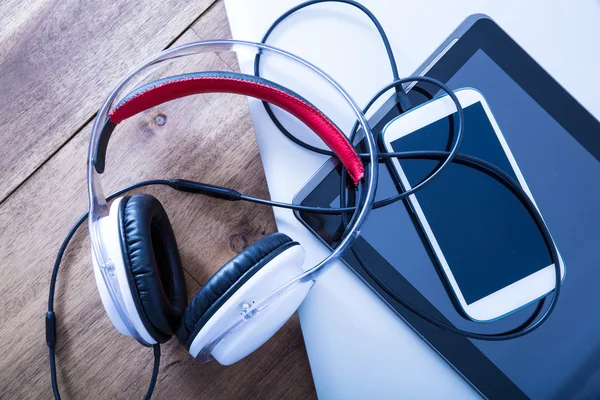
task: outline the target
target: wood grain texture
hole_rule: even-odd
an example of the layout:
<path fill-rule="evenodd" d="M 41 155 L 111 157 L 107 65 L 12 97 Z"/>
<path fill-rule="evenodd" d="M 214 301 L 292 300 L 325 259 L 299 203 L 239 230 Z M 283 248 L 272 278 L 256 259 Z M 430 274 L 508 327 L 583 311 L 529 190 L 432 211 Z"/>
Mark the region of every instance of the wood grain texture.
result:
<path fill-rule="evenodd" d="M 166 47 L 215 1 L 213 0 L 180 1 L 176 0 L 146 0 L 142 3 L 135 1 L 21 0 L 6 0 L 1 3 L 0 22 L 0 142 L 3 146 L 0 161 L 0 202 L 91 118 L 105 95 L 121 76 L 144 59 Z"/>
<path fill-rule="evenodd" d="M 218 1 L 207 13 L 207 18 L 199 21 L 192 26 L 191 29 L 200 39 L 205 40 L 216 38 L 231 38 L 231 34 L 224 3 L 223 1 Z M 231 52 L 219 52 L 218 55 L 230 68 L 238 72 L 240 71 L 239 65 L 235 54 Z M 208 23 L 204 21 L 210 21 Z"/>
<path fill-rule="evenodd" d="M 3 319 L 0 329 L 0 399 L 51 398 L 47 353 L 44 336 L 44 318 L 50 274 L 56 252 L 70 226 L 87 208 L 85 160 L 91 127 L 88 123 L 0 205 L 0 273 L 0 313 Z M 147 111 L 121 124 L 116 130 L 108 150 L 107 170 L 102 179 L 107 193 L 138 180 L 152 178 L 185 178 L 226 185 L 252 195 L 269 197 L 246 101 L 243 97 L 228 95 L 203 95 L 176 100 Z M 116 332 L 105 315 L 93 279 L 87 230 L 83 227 L 74 238 L 64 259 L 57 286 L 56 310 L 58 321 L 59 344 L 57 348 L 59 380 L 63 398 L 129 399 L 142 397 L 149 382 L 153 352 Z M 233 366 L 223 367 L 215 363 L 198 365 L 175 339 L 163 346 L 162 361 L 154 398 L 175 399 L 198 398 L 217 399 L 313 399 L 315 393 L 298 321 L 295 316 L 260 350 Z M 226 203 L 218 200 L 176 192 L 166 188 L 155 187 L 136 190 L 158 197 L 170 216 L 182 255 L 190 299 L 217 269 L 244 246 L 276 230 L 271 209 L 242 203 Z M 222 25 L 226 22 L 222 5 L 219 1 L 200 18 L 192 30 L 186 31 L 179 42 L 198 40 L 198 31 L 206 38 L 226 35 Z M 200 56 L 167 72 L 176 73 L 192 70 L 229 70 L 233 61 L 228 54 Z M 167 123 L 157 124 L 156 115 L 164 116 Z M 101 99 L 108 92 L 108 88 L 97 94 Z"/>

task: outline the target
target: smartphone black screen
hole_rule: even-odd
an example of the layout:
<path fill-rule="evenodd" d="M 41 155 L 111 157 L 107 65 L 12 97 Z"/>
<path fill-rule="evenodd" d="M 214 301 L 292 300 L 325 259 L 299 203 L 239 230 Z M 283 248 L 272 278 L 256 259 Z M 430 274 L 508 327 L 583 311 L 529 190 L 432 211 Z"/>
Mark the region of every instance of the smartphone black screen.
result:
<path fill-rule="evenodd" d="M 416 199 L 467 304 L 473 303 L 530 275 L 551 264 L 547 248 L 536 224 L 525 208 L 507 187 L 482 172 L 464 165 L 453 163 L 424 189 L 416 194 Z M 489 162 L 503 170 L 518 182 L 517 177 L 481 103 L 477 102 L 464 109 L 465 127 L 460 153 L 474 156 Z M 390 143 L 394 151 L 446 150 L 449 140 L 450 118 L 444 118 Z M 440 163 L 434 160 L 401 160 L 400 165 L 411 187 L 415 186 Z"/>

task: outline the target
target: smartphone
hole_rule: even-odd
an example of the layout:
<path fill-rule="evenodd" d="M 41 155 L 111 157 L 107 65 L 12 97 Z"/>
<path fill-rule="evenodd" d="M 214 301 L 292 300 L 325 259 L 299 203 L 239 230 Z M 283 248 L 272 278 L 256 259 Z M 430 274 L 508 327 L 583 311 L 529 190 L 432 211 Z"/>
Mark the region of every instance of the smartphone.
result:
<path fill-rule="evenodd" d="M 526 209 L 504 185 L 485 174 L 469 167 L 453 163 L 426 187 L 407 199 L 409 208 L 438 266 L 455 301 L 467 317 L 478 322 L 492 321 L 507 315 L 541 298 L 555 287 L 555 268 L 542 235 Z M 386 151 L 449 150 L 457 121 L 456 106 L 448 95 L 429 101 L 392 120 L 384 127 L 381 138 Z M 464 110 L 465 130 L 459 152 L 483 159 L 499 167 L 514 178 L 535 203 L 532 195 L 513 155 L 487 103 L 479 91 L 467 88 L 455 92 Z M 393 158 L 389 166 L 400 185 L 399 190 L 408 190 L 430 174 L 441 161 L 423 160 L 400 160 Z"/>

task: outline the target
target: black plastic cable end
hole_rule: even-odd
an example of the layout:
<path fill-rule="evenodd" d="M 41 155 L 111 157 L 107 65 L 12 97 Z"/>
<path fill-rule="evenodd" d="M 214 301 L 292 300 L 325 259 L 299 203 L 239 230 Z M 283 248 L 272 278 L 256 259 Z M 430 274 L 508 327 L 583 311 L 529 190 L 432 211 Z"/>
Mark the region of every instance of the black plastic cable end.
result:
<path fill-rule="evenodd" d="M 56 341 L 56 317 L 54 311 L 48 311 L 45 316 L 46 326 L 46 340 L 48 348 L 54 348 Z"/>
<path fill-rule="evenodd" d="M 398 86 L 397 89 L 396 95 L 396 99 L 399 104 L 402 111 L 402 113 L 404 113 L 408 111 L 414 107 L 412 102 L 407 93 L 403 90 L 402 86 Z"/>
<path fill-rule="evenodd" d="M 217 186 L 181 179 L 169 180 L 169 186 L 177 190 L 190 193 L 201 194 L 224 200 L 233 201 L 240 200 L 242 194 L 235 190 L 228 188 Z"/>

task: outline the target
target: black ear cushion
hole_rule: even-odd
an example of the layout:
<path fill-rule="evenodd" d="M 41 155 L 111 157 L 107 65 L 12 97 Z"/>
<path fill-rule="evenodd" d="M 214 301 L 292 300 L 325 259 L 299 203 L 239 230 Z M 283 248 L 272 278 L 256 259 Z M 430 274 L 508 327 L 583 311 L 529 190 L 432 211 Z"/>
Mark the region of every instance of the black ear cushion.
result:
<path fill-rule="evenodd" d="M 245 249 L 227 263 L 207 282 L 190 303 L 184 314 L 177 333 L 178 339 L 188 350 L 197 334 L 217 310 L 246 282 L 257 272 L 270 261 L 287 249 L 298 244 L 286 235 L 281 233 L 275 233 L 261 239 Z"/>
<path fill-rule="evenodd" d="M 130 197 L 124 197 L 120 204 L 119 213 L 121 246 L 124 256 L 125 268 L 136 308 L 145 327 L 153 338 L 162 344 L 175 334 L 180 318 L 187 304 L 187 297 L 185 279 L 175 236 L 166 212 L 158 200 L 150 195 L 141 194 Z"/>

